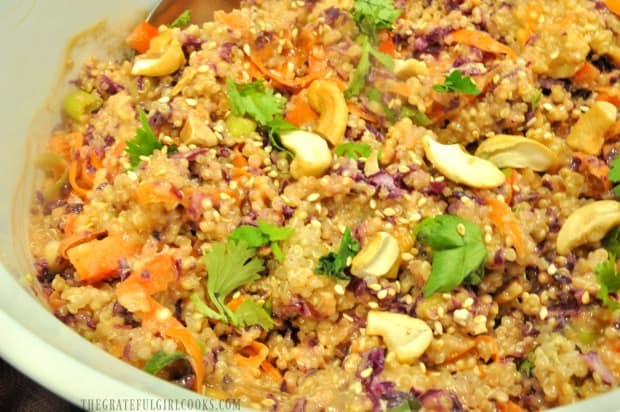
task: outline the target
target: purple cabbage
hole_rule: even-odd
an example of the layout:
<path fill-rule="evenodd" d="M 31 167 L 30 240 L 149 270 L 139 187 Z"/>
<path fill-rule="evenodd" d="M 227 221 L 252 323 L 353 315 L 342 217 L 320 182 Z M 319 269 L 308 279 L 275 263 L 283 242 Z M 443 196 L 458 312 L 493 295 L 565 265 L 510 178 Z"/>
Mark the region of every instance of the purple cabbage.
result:
<path fill-rule="evenodd" d="M 441 389 L 431 389 L 418 396 L 418 399 L 425 410 L 439 411 L 464 412 L 465 410 L 455 394 Z"/>
<path fill-rule="evenodd" d="M 335 25 L 339 20 L 344 22 L 348 18 L 347 14 L 340 9 L 335 7 L 327 7 L 323 12 L 324 20 L 325 18 L 325 23 L 331 27 L 335 27 Z"/>
<path fill-rule="evenodd" d="M 402 181 L 402 176 L 399 175 L 395 176 L 390 175 L 387 171 L 381 169 L 380 171 L 369 177 L 365 179 L 370 185 L 374 186 L 379 190 L 383 189 L 388 191 L 388 197 L 393 198 L 400 197 L 406 193 L 405 187 Z"/>
<path fill-rule="evenodd" d="M 273 39 L 275 35 L 276 34 L 272 31 L 261 31 L 257 36 L 255 40 L 254 39 L 254 44 L 257 49 L 261 49 L 268 45 Z"/>
<path fill-rule="evenodd" d="M 188 56 L 192 53 L 196 51 L 200 50 L 203 42 L 202 40 L 190 34 L 184 33 L 184 40 L 183 38 L 182 48 L 186 56 Z"/>
<path fill-rule="evenodd" d="M 97 78 L 96 87 L 98 92 L 103 96 L 108 96 L 113 95 L 124 89 L 124 87 L 107 76 L 102 74 Z"/>
<path fill-rule="evenodd" d="M 195 149 L 182 152 L 177 152 L 170 156 L 171 158 L 176 159 L 186 159 L 189 161 L 195 161 L 197 157 L 208 152 L 208 150 L 204 148 L 199 148 Z"/>
<path fill-rule="evenodd" d="M 429 33 L 416 37 L 413 43 L 414 51 L 418 53 L 426 53 L 436 55 L 441 49 L 445 44 L 445 38 L 453 29 L 450 27 L 440 27 L 432 30 Z"/>
<path fill-rule="evenodd" d="M 219 55 L 221 59 L 228 63 L 232 62 L 231 61 L 232 51 L 234 44 L 230 42 L 226 42 L 221 45 Z"/>
<path fill-rule="evenodd" d="M 381 401 L 386 402 L 388 408 L 394 407 L 402 403 L 403 400 L 410 398 L 410 394 L 396 390 L 396 386 L 394 382 L 384 381 L 378 377 L 384 371 L 386 350 L 383 348 L 374 348 L 364 353 L 362 361 L 359 366 L 357 376 L 360 380 L 365 392 L 373 404 L 373 411 L 382 411 Z M 371 374 L 367 377 L 365 372 L 363 377 L 362 372 L 371 368 Z"/>
<path fill-rule="evenodd" d="M 592 351 L 581 355 L 582 359 L 587 363 L 589 369 L 592 373 L 596 373 L 600 376 L 602 381 L 606 384 L 612 386 L 616 386 L 616 380 L 614 375 L 609 369 L 602 361 L 596 352 Z"/>

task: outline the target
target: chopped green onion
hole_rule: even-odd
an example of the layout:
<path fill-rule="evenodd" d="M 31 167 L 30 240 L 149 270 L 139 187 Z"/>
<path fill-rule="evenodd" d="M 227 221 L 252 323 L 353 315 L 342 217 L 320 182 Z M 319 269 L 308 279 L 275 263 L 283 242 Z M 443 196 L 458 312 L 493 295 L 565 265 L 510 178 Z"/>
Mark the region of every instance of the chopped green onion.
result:
<path fill-rule="evenodd" d="M 225 125 L 229 133 L 233 138 L 238 139 L 246 138 L 255 131 L 257 126 L 256 122 L 251 119 L 233 115 L 229 115 L 225 121 Z"/>
<path fill-rule="evenodd" d="M 81 90 L 76 90 L 65 97 L 63 104 L 63 109 L 68 116 L 73 119 L 80 122 L 84 121 L 84 117 L 99 108 L 103 102 L 99 97 Z"/>

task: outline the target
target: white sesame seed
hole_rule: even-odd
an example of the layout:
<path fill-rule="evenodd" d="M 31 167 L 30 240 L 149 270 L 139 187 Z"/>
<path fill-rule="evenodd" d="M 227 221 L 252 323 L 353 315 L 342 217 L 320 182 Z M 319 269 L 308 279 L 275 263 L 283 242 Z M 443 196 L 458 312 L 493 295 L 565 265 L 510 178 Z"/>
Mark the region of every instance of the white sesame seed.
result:
<path fill-rule="evenodd" d="M 462 305 L 464 309 L 465 308 L 467 309 L 471 308 L 474 302 L 473 298 L 469 297 L 467 297 L 464 301 Z"/>
<path fill-rule="evenodd" d="M 376 201 L 375 199 L 371 199 L 369 204 L 370 208 L 374 210 L 376 207 Z"/>
<path fill-rule="evenodd" d="M 343 296 L 345 292 L 344 288 L 341 284 L 337 284 L 334 286 L 334 290 L 337 295 Z"/>
<path fill-rule="evenodd" d="M 244 53 L 249 56 L 251 54 L 251 50 L 249 44 L 244 44 L 242 48 Z"/>
<path fill-rule="evenodd" d="M 539 316 L 541 320 L 545 320 L 547 318 L 548 314 L 548 309 L 546 307 L 542 307 L 539 312 Z"/>
<path fill-rule="evenodd" d="M 405 252 L 401 254 L 401 259 L 404 261 L 410 261 L 412 260 L 414 256 L 411 253 Z"/>
<path fill-rule="evenodd" d="M 308 195 L 307 199 L 309 202 L 313 202 L 319 199 L 320 198 L 320 194 L 318 193 L 310 193 L 312 194 Z"/>
<path fill-rule="evenodd" d="M 404 165 L 399 165 L 398 170 L 401 173 L 408 173 L 410 170 L 408 166 Z"/>
<path fill-rule="evenodd" d="M 393 208 L 389 207 L 383 210 L 383 214 L 388 217 L 393 216 L 397 213 L 396 212 Z"/>
<path fill-rule="evenodd" d="M 170 97 L 168 96 L 163 96 L 157 101 L 160 103 L 166 104 L 166 103 L 170 102 Z"/>
<path fill-rule="evenodd" d="M 200 73 L 207 73 L 209 71 L 209 67 L 206 65 L 200 65 L 197 70 Z"/>
<path fill-rule="evenodd" d="M 373 371 L 374 370 L 370 367 L 367 368 L 360 372 L 360 377 L 365 378 L 366 378 L 370 377 Z"/>
<path fill-rule="evenodd" d="M 584 304 L 588 304 L 590 301 L 590 295 L 588 291 L 585 291 L 582 296 L 581 298 L 581 302 Z"/>
<path fill-rule="evenodd" d="M 454 321 L 458 324 L 462 326 L 465 326 L 470 316 L 470 312 L 465 309 L 456 309 L 453 314 Z"/>
<path fill-rule="evenodd" d="M 420 213 L 416 212 L 414 212 L 411 216 L 411 220 L 414 222 L 421 220 L 421 216 Z"/>
<path fill-rule="evenodd" d="M 352 258 L 353 257 L 349 256 L 346 261 L 346 266 L 350 266 L 352 262 Z"/>
<path fill-rule="evenodd" d="M 344 314 L 343 312 L 342 317 L 345 319 L 351 322 L 353 321 L 353 318 L 349 315 L 345 313 Z"/>
<path fill-rule="evenodd" d="M 557 273 L 557 268 L 553 263 L 551 264 L 550 264 L 547 270 L 547 272 L 549 275 L 553 275 Z"/>
<path fill-rule="evenodd" d="M 377 302 L 371 301 L 368 304 L 368 306 L 372 309 L 377 309 L 379 306 Z"/>
<path fill-rule="evenodd" d="M 157 320 L 162 321 L 163 321 L 171 317 L 171 313 L 169 309 L 165 308 L 160 308 L 162 309 L 157 310 L 156 315 Z"/>
<path fill-rule="evenodd" d="M 232 199 L 231 198 L 231 196 L 226 193 L 220 193 L 220 198 L 226 200 Z"/>
<path fill-rule="evenodd" d="M 378 291 L 382 289 L 381 285 L 378 283 L 372 283 L 368 285 L 368 288 L 374 291 Z"/>
<path fill-rule="evenodd" d="M 386 298 L 388 294 L 388 291 L 385 289 L 381 289 L 383 290 L 378 291 L 377 296 L 378 299 L 382 300 Z"/>
<path fill-rule="evenodd" d="M 457 231 L 461 236 L 465 236 L 466 232 L 466 229 L 464 225 L 460 223 L 457 226 Z"/>
<path fill-rule="evenodd" d="M 484 237 L 484 242 L 486 243 L 490 243 L 492 240 L 492 235 L 490 233 L 486 233 Z"/>

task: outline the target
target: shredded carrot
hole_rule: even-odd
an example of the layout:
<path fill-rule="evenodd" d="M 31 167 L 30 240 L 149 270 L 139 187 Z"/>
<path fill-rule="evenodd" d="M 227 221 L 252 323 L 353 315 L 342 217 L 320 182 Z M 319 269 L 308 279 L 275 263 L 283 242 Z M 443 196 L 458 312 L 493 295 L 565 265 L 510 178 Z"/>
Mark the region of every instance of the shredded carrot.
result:
<path fill-rule="evenodd" d="M 87 283 L 94 283 L 109 278 L 118 277 L 119 260 L 132 256 L 139 250 L 139 246 L 134 240 L 122 235 L 111 235 L 103 239 L 91 241 L 77 245 L 66 252 L 69 260 L 76 270 L 76 274 L 80 281 Z"/>
<path fill-rule="evenodd" d="M 573 77 L 574 82 L 580 85 L 584 85 L 592 83 L 598 79 L 601 74 L 600 70 L 591 63 L 587 61 L 584 61 Z"/>
<path fill-rule="evenodd" d="M 443 364 L 444 363 L 450 363 L 460 358 L 469 352 L 476 347 L 476 343 L 474 340 L 470 340 L 467 345 L 464 349 L 460 351 L 454 352 L 445 357 Z"/>
<path fill-rule="evenodd" d="M 518 30 L 516 36 L 518 41 L 521 46 L 525 45 L 535 32 L 539 21 L 540 16 L 542 13 L 542 3 L 538 0 L 533 1 L 529 1 L 527 7 L 526 12 L 526 18 L 525 22 L 524 27 Z"/>
<path fill-rule="evenodd" d="M 487 52 L 498 54 L 504 53 L 515 60 L 517 56 L 515 51 L 508 46 L 496 40 L 487 33 L 479 30 L 461 29 L 448 34 L 446 39 L 448 43 L 457 43 L 475 47 Z"/>
<path fill-rule="evenodd" d="M 524 236 L 518 220 L 508 205 L 502 201 L 495 198 L 487 198 L 486 202 L 490 207 L 489 217 L 493 223 L 504 236 L 508 236 L 511 240 L 518 256 L 522 258 L 526 255 Z"/>
<path fill-rule="evenodd" d="M 511 401 L 507 401 L 509 402 L 499 403 L 497 405 L 500 412 L 527 412 L 517 404 Z"/>
<path fill-rule="evenodd" d="M 248 160 L 245 156 L 240 153 L 237 152 L 233 157 L 231 161 L 232 164 L 236 167 L 240 168 L 247 167 L 248 165 Z"/>
<path fill-rule="evenodd" d="M 325 72 L 322 70 L 311 70 L 304 76 L 293 79 L 288 79 L 283 76 L 282 73 L 266 68 L 258 53 L 252 51 L 249 55 L 250 62 L 255 65 L 258 70 L 266 77 L 283 86 L 292 89 L 297 89 L 305 87 L 313 81 L 320 78 L 324 77 Z"/>
<path fill-rule="evenodd" d="M 153 38 L 158 35 L 158 29 L 154 26 L 147 22 L 142 22 L 137 26 L 135 27 L 131 34 L 127 37 L 126 42 L 128 45 L 139 53 L 145 53 L 149 49 L 150 43 Z"/>
<path fill-rule="evenodd" d="M 595 100 L 600 101 L 605 101 L 615 105 L 618 108 L 620 108 L 620 88 L 611 86 L 604 86 L 600 87 L 596 87 L 595 89 L 598 93 Z"/>
<path fill-rule="evenodd" d="M 393 57 L 395 56 L 395 47 L 392 36 L 391 32 L 387 30 L 383 30 L 379 32 L 379 39 L 380 37 L 378 48 L 381 52 L 389 55 Z"/>
<path fill-rule="evenodd" d="M 492 351 L 492 358 L 494 362 L 499 362 L 500 360 L 499 351 L 499 347 L 497 342 L 496 339 L 488 335 L 480 335 L 475 338 L 475 345 L 477 346 L 482 342 L 490 346 Z"/>
<path fill-rule="evenodd" d="M 618 16 L 620 16 L 620 0 L 604 0 L 604 2 L 608 9 Z"/>
<path fill-rule="evenodd" d="M 65 229 L 65 237 L 60 241 L 59 248 L 59 254 L 63 257 L 67 258 L 67 251 L 81 244 L 86 243 L 101 237 L 105 236 L 106 232 L 104 231 L 90 232 L 72 233 L 67 233 Z"/>
<path fill-rule="evenodd" d="M 306 99 L 307 89 L 305 89 L 291 98 L 291 109 L 286 112 L 285 117 L 289 122 L 298 127 L 313 122 L 319 117 L 318 113 L 314 111 Z"/>
<path fill-rule="evenodd" d="M 68 237 L 74 234 L 75 230 L 75 227 L 77 219 L 77 215 L 73 214 L 71 214 L 66 217 L 63 227 L 63 231 L 65 236 Z"/>
<path fill-rule="evenodd" d="M 142 205 L 158 203 L 164 203 L 173 207 L 179 204 L 182 200 L 175 193 L 173 186 L 169 181 L 163 180 L 149 180 L 140 183 L 134 194 L 138 204 Z"/>
<path fill-rule="evenodd" d="M 71 161 L 69 168 L 69 174 L 68 179 L 71 186 L 74 192 L 83 199 L 86 200 L 90 189 L 83 188 L 78 182 L 78 176 L 80 167 L 80 163 L 79 159 L 75 159 Z"/>
<path fill-rule="evenodd" d="M 360 118 L 365 120 L 371 123 L 377 123 L 379 119 L 377 116 L 367 111 L 361 106 L 357 104 L 353 103 L 346 103 L 350 113 L 355 115 Z"/>
<path fill-rule="evenodd" d="M 386 82 L 385 89 L 388 92 L 394 93 L 404 97 L 409 97 L 416 94 L 418 92 L 413 85 L 405 82 L 391 81 L 390 82 Z"/>
<path fill-rule="evenodd" d="M 71 147 L 66 135 L 64 134 L 54 134 L 50 139 L 48 143 L 48 148 L 49 150 L 62 156 L 65 160 L 69 161 L 70 157 Z"/>
<path fill-rule="evenodd" d="M 227 13 L 223 11 L 219 10 L 215 11 L 213 16 L 215 22 L 225 25 L 233 29 L 237 29 L 246 32 L 248 28 L 245 22 L 245 19 L 241 16 L 239 11 L 234 11 Z"/>
<path fill-rule="evenodd" d="M 283 379 L 283 377 L 279 370 L 267 360 L 264 360 L 261 364 L 260 366 L 262 370 L 268 374 L 273 380 L 277 382 L 281 382 Z"/>
<path fill-rule="evenodd" d="M 245 301 L 245 297 L 241 295 L 231 300 L 226 304 L 228 308 L 232 310 L 232 311 L 236 311 L 237 308 Z"/>
<path fill-rule="evenodd" d="M 269 350 L 267 346 L 257 341 L 253 341 L 250 345 L 247 346 L 242 349 L 242 353 L 234 353 L 234 361 L 238 366 L 254 368 L 258 368 L 261 366 L 262 362 L 266 360 Z"/>
<path fill-rule="evenodd" d="M 505 199 L 506 204 L 509 205 L 512 203 L 514 193 L 513 186 L 514 185 L 515 185 L 517 180 L 519 176 L 518 172 L 514 169 L 511 169 L 510 173 L 506 180 L 506 186 L 508 193 Z"/>

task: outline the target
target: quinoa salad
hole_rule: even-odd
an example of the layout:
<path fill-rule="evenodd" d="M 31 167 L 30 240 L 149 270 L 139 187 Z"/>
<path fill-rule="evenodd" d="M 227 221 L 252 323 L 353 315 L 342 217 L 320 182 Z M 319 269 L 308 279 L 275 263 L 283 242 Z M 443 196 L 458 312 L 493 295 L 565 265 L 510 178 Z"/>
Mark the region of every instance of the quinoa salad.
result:
<path fill-rule="evenodd" d="M 424 0 L 253 0 L 230 12 L 216 11 L 213 21 L 196 25 L 188 12 L 161 28 L 142 22 L 127 37 L 122 60 L 87 59 L 63 103 L 61 118 L 35 163 L 41 177 L 32 201 L 29 231 L 33 260 L 32 289 L 59 319 L 89 341 L 123 361 L 170 382 L 215 399 L 238 399 L 250 409 L 281 411 L 533 411 L 565 405 L 616 389 L 620 378 L 620 228 L 620 124 L 617 113 L 620 102 L 620 2 L 613 0 Z"/>

